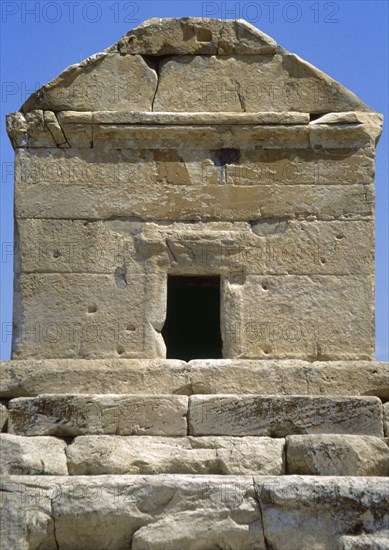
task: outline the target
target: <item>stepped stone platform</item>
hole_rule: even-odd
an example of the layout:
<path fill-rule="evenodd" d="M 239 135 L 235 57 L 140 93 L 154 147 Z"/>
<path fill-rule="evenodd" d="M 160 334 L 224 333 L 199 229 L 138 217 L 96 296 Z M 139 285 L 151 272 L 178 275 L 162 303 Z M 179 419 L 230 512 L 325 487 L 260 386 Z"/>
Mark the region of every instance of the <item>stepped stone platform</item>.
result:
<path fill-rule="evenodd" d="M 389 545 L 389 447 L 385 439 L 389 432 L 384 422 L 388 403 L 382 404 L 389 387 L 388 365 L 377 363 L 281 361 L 202 360 L 188 362 L 161 360 L 78 360 L 22 360 L 2 363 L 1 399 L 7 418 L 1 439 L 0 471 L 2 475 L 2 548 L 90 550 L 105 549 L 232 549 L 387 549 Z M 111 391 L 117 381 L 121 393 L 134 389 L 135 393 L 84 394 L 89 379 L 89 389 L 96 390 L 109 379 Z M 347 380 L 355 370 L 355 395 L 349 395 Z M 174 379 L 173 393 L 156 393 Z M 282 393 L 272 394 L 282 371 Z M 310 395 L 293 393 L 297 388 L 306 389 L 310 382 Z M 77 380 L 70 395 L 68 380 Z M 260 387 L 263 393 L 248 393 Z M 234 379 L 228 373 L 242 373 Z M 51 383 L 52 393 L 46 393 Z"/>

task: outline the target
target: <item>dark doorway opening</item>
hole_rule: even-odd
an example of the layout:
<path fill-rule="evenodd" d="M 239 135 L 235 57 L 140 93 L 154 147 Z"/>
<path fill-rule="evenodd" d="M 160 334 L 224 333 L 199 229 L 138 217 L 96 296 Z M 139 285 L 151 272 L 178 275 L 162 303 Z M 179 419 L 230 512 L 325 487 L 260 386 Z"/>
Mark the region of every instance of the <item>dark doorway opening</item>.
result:
<path fill-rule="evenodd" d="M 162 333 L 167 349 L 167 358 L 181 359 L 187 361 L 194 359 L 215 358 L 222 358 L 222 342 L 220 328 L 220 276 L 168 276 L 167 311 L 167 318 Z"/>

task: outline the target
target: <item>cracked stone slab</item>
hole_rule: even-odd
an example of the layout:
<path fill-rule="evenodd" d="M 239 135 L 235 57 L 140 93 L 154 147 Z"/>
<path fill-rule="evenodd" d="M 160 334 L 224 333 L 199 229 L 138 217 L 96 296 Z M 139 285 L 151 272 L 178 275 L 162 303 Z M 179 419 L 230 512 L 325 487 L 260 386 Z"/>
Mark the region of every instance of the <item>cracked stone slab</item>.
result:
<path fill-rule="evenodd" d="M 261 550 L 265 548 L 260 518 L 252 476 L 124 476 L 58 477 L 13 476 L 2 485 L 3 544 L 8 548 L 35 550 L 39 548 L 69 550 L 80 548 L 87 550 L 120 550 L 131 547 L 135 550 L 166 547 L 170 550 L 180 550 L 184 547 L 199 550 L 205 550 L 217 546 L 226 550 L 239 550 L 246 548 Z"/>
<path fill-rule="evenodd" d="M 383 437 L 382 407 L 381 401 L 375 397 L 360 397 L 278 396 L 265 396 L 251 395 L 243 396 L 221 395 L 197 395 L 189 397 L 189 412 L 188 416 L 189 434 L 198 436 L 203 435 L 259 436 L 283 437 L 287 435 L 320 433 L 357 434 L 371 435 Z"/>
<path fill-rule="evenodd" d="M 168 57 L 159 66 L 159 83 L 154 103 L 153 111 L 218 111 L 227 112 L 284 111 L 298 111 L 314 113 L 324 113 L 338 111 L 367 110 L 356 96 L 342 86 L 295 55 L 285 52 L 271 56 L 236 55 L 227 57 L 215 55 L 211 56 L 194 56 L 184 55 Z M 179 90 L 173 84 L 177 82 L 181 82 Z"/>
<path fill-rule="evenodd" d="M 10 401 L 9 416 L 9 432 L 18 435 L 40 435 L 71 436 L 101 434 L 132 435 L 147 435 L 180 436 L 186 435 L 187 429 L 186 415 L 187 415 L 188 398 L 184 396 L 176 396 L 162 395 L 158 396 L 140 395 L 42 395 L 35 398 L 18 398 Z"/>
<path fill-rule="evenodd" d="M 56 394 L 81 393 L 93 393 L 142 394 L 146 391 L 150 394 L 170 393 L 186 395 L 197 394 L 244 394 L 321 395 L 370 395 L 389 400 L 389 363 L 373 361 L 340 361 L 308 362 L 300 360 L 250 360 L 234 359 L 194 360 L 188 363 L 177 360 L 155 359 L 101 359 L 97 360 L 69 359 L 27 359 L 0 362 L 0 397 L 6 398 L 34 396 L 51 392 Z M 350 378 L 354 382 L 350 388 Z"/>
<path fill-rule="evenodd" d="M 54 111 L 70 110 L 74 111 L 113 110 L 117 111 L 128 110 L 150 111 L 157 86 L 157 73 L 148 66 L 140 55 L 123 56 L 118 53 L 110 53 L 104 52 L 94 55 L 79 63 L 69 67 L 54 79 L 32 94 L 22 106 L 21 111 L 25 113 L 38 109 Z"/>
<path fill-rule="evenodd" d="M 66 451 L 70 475 L 135 474 L 203 474 L 244 475 L 250 474 L 267 475 L 280 475 L 284 473 L 283 457 L 284 439 L 244 437 L 186 437 L 182 438 L 158 437 L 81 436 L 76 438 Z"/>
<path fill-rule="evenodd" d="M 51 437 L 27 437 L 5 433 L 0 435 L 0 445 L 1 449 L 0 458 L 0 475 L 67 475 L 68 473 L 65 451 L 67 444 L 62 440 Z"/>
<path fill-rule="evenodd" d="M 336 435 L 330 434 L 322 435 L 292 435 L 286 437 L 286 465 L 288 474 L 335 476 L 389 476 L 389 448 L 381 438 L 369 436 L 355 435 Z"/>
<path fill-rule="evenodd" d="M 372 536 L 379 535 L 386 530 L 386 545 L 389 541 L 387 534 L 389 502 L 389 495 L 386 486 L 380 477 L 357 478 L 353 477 L 338 477 L 290 476 L 263 481 L 259 478 L 255 478 L 259 502 L 261 506 L 263 526 L 268 548 L 284 548 L 287 540 L 287 548 L 318 548 L 322 549 L 381 548 L 381 546 L 346 546 L 343 537 L 352 533 L 361 533 L 362 539 L 365 532 Z"/>

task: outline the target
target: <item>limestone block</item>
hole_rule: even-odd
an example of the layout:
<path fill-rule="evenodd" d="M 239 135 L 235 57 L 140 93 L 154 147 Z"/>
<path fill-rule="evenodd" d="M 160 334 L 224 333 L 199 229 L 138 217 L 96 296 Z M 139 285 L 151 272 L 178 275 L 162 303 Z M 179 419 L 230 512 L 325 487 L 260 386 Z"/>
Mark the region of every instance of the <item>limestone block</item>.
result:
<path fill-rule="evenodd" d="M 286 437 L 286 461 L 288 474 L 317 475 L 361 476 L 389 476 L 389 447 L 379 438 L 370 436 L 338 435 L 325 435 L 294 435 Z"/>
<path fill-rule="evenodd" d="M 380 400 L 374 397 L 340 397 L 298 396 L 218 395 L 214 396 L 204 395 L 197 395 L 189 397 L 189 435 L 196 435 L 266 436 L 277 437 L 296 434 L 363 434 L 383 437 L 382 418 L 382 406 Z"/>
<path fill-rule="evenodd" d="M 248 474 L 277 475 L 284 473 L 283 459 L 284 439 L 244 437 L 240 438 L 226 437 L 189 437 L 181 438 L 155 437 L 79 436 L 66 450 L 70 475 L 134 474 L 227 474 L 244 475 Z"/>
<path fill-rule="evenodd" d="M 372 395 L 387 399 L 389 394 L 389 363 L 361 361 L 341 361 L 308 362 L 297 360 L 260 360 L 223 359 L 219 360 L 193 360 L 189 362 L 187 373 L 188 382 L 186 387 L 177 391 L 181 392 L 185 391 L 188 395 L 197 394 L 242 394 L 255 393 L 259 394 L 308 395 Z M 351 387 L 350 379 L 354 380 Z"/>
<path fill-rule="evenodd" d="M 72 436 L 94 434 L 142 435 L 160 435 L 173 436 L 186 435 L 186 421 L 188 398 L 184 396 L 112 395 L 44 395 L 34 398 L 20 398 L 10 401 L 9 420 L 9 432 L 15 434 Z"/>
<path fill-rule="evenodd" d="M 161 130 L 165 130 L 164 125 L 208 125 L 236 125 L 245 127 L 247 125 L 304 125 L 310 123 L 310 113 L 294 112 L 290 111 L 286 112 L 258 112 L 250 113 L 212 112 L 132 112 L 98 111 L 90 113 L 88 117 L 81 116 L 86 113 L 81 113 L 69 111 L 63 111 L 58 113 L 58 117 L 65 123 L 71 124 L 81 122 L 86 122 L 96 124 L 123 125 L 129 125 L 133 124 L 142 125 L 161 125 Z"/>
<path fill-rule="evenodd" d="M 283 148 L 304 149 L 310 147 L 310 128 L 306 125 L 251 125 L 236 124 L 224 126 L 222 133 L 218 125 L 204 125 L 200 126 L 197 124 L 185 126 L 163 125 L 151 125 L 101 124 L 94 124 L 93 146 L 97 149 L 109 147 L 113 149 L 131 149 L 135 148 L 146 149 L 161 149 L 161 142 L 166 149 L 174 149 L 183 143 L 197 147 L 206 145 L 217 150 L 221 149 L 241 147 L 246 143 L 251 143 L 251 148 L 255 145 L 267 149 L 279 149 Z M 355 128 L 350 136 L 351 141 L 345 139 L 341 148 L 347 147 L 349 148 L 368 146 L 371 140 L 361 124 L 359 130 Z M 334 131 L 333 127 L 329 130 L 323 126 L 321 133 L 324 138 L 328 138 L 327 134 Z M 340 148 L 340 144 L 334 146 Z"/>
<path fill-rule="evenodd" d="M 256 479 L 259 500 L 262 512 L 263 526 L 267 543 L 270 548 L 296 548 L 344 549 L 342 537 L 351 533 L 368 533 L 374 535 L 386 530 L 388 525 L 388 493 L 386 485 L 380 477 L 361 478 L 349 477 L 336 477 L 286 476 L 263 481 L 260 477 Z"/>
<path fill-rule="evenodd" d="M 214 56 L 184 56 L 170 57 L 159 65 L 159 84 L 154 103 L 154 111 L 238 111 L 242 112 L 269 111 L 298 111 L 314 113 L 324 113 L 336 111 L 368 110 L 356 96 L 297 56 L 287 53 L 270 56 L 237 55 L 233 57 Z M 181 83 L 179 91 L 175 85 L 176 81 Z"/>
<path fill-rule="evenodd" d="M 25 274 L 18 278 L 15 296 L 14 321 L 16 326 L 14 334 L 13 358 L 34 357 L 45 358 L 139 357 L 165 357 L 165 350 L 161 342 L 162 338 L 158 331 L 153 327 L 151 318 L 154 311 L 160 307 L 158 303 L 153 303 L 144 296 L 149 296 L 152 288 L 160 285 L 156 275 L 144 276 L 135 272 L 127 271 L 126 263 L 122 263 L 122 258 L 118 258 L 117 268 L 109 274 L 84 273 L 62 274 Z M 91 250 L 92 256 L 97 250 Z"/>
<path fill-rule="evenodd" d="M 239 316 L 226 318 L 227 340 L 235 340 L 236 344 L 230 356 L 236 356 L 248 358 L 301 358 L 314 360 L 359 359 L 372 359 L 374 355 L 374 334 L 373 293 L 370 276 L 305 275 L 273 276 L 252 276 L 248 275 L 244 284 L 239 287 L 242 302 Z"/>
<path fill-rule="evenodd" d="M 61 127 L 55 113 L 51 111 L 44 111 L 44 120 L 47 127 L 51 134 L 57 146 L 61 148 L 66 148 L 70 147 L 69 143 L 68 143 Z"/>
<path fill-rule="evenodd" d="M 124 394 L 142 394 L 146 392 L 150 394 L 171 393 L 189 394 L 190 390 L 186 385 L 188 378 L 186 371 L 186 363 L 178 360 L 142 359 L 117 359 L 93 360 L 71 359 L 40 360 L 36 359 L 6 361 L 0 362 L 0 397 L 28 397 L 47 393 L 68 394 L 72 392 L 84 394 L 90 392 L 97 394 L 109 393 Z"/>
<path fill-rule="evenodd" d="M 16 216 L 21 218 L 102 219 L 114 217 L 134 217 L 145 220 L 226 220 L 236 219 L 243 221 L 270 219 L 307 218 L 330 219 L 343 217 L 359 219 L 372 214 L 374 204 L 373 187 L 373 163 L 370 152 L 353 153 L 305 153 L 270 151 L 251 152 L 242 150 L 240 161 L 230 165 L 217 165 L 224 161 L 225 149 L 213 141 L 206 147 L 183 148 L 178 141 L 170 146 L 161 144 L 161 129 L 156 127 L 157 133 L 145 148 L 134 142 L 132 149 L 107 151 L 94 149 L 18 150 L 16 155 L 15 178 Z M 236 140 L 240 139 L 242 129 L 236 129 Z M 181 140 L 188 136 L 188 128 L 181 128 L 184 133 Z M 214 138 L 218 140 L 220 133 L 218 129 Z M 139 130 L 135 125 L 134 130 L 138 136 Z M 62 192 L 66 183 L 67 194 Z M 152 142 L 156 150 L 150 149 Z"/>
<path fill-rule="evenodd" d="M 66 443 L 62 440 L 51 437 L 35 437 L 31 438 L 6 433 L 0 435 L 0 444 L 1 448 L 0 459 L 0 469 L 1 475 L 67 475 L 68 473 L 66 457 L 65 453 Z"/>
<path fill-rule="evenodd" d="M 90 112 L 68 111 L 61 111 L 57 113 L 57 119 L 66 138 L 67 143 L 69 144 L 71 148 L 89 148 L 93 147 L 93 136 L 92 113 Z M 71 113 L 71 116 L 70 116 L 66 113 Z"/>
<path fill-rule="evenodd" d="M 136 259 L 137 252 L 135 247 L 134 236 L 139 230 L 139 223 L 123 220 L 86 222 L 81 220 L 22 219 L 16 220 L 17 226 L 18 252 L 21 272 L 62 273 L 113 273 L 121 265 L 133 274 L 143 272 L 142 267 Z"/>
<path fill-rule="evenodd" d="M 117 53 L 100 53 L 92 56 L 80 63 L 69 67 L 54 79 L 31 95 L 21 108 L 24 113 L 38 109 L 57 111 L 65 110 L 84 111 L 102 110 L 110 111 L 152 110 L 152 102 L 157 84 L 157 76 L 155 71 L 148 66 L 141 56 L 137 55 L 129 56 L 122 56 Z"/>
<path fill-rule="evenodd" d="M 11 142 L 14 148 L 23 147 L 27 146 L 28 142 L 28 127 L 27 122 L 25 117 L 22 113 L 18 112 L 13 112 L 6 115 L 6 126 L 8 135 Z"/>
<path fill-rule="evenodd" d="M 384 430 L 385 436 L 389 437 L 389 402 L 388 402 L 383 405 L 384 423 Z"/>
<path fill-rule="evenodd" d="M 1 403 L 0 404 L 0 432 L 1 432 L 6 424 L 8 416 L 8 411 L 6 406 Z"/>
<path fill-rule="evenodd" d="M 169 271 L 173 268 L 176 273 L 189 271 L 202 274 L 218 272 L 229 277 L 232 270 L 243 270 L 248 274 L 344 274 L 371 273 L 374 263 L 373 259 L 374 225 L 372 221 L 335 221 L 331 222 L 284 220 L 258 220 L 250 224 L 245 222 L 171 223 L 134 222 L 129 220 L 84 221 L 78 220 L 17 219 L 17 245 L 19 262 L 15 269 L 24 272 L 62 272 L 113 273 L 119 265 L 124 265 L 131 274 L 146 272 L 153 273 Z"/>
<path fill-rule="evenodd" d="M 121 38 L 116 47 L 121 54 L 139 54 L 156 56 L 198 54 L 206 55 L 265 54 L 269 55 L 275 52 L 276 44 L 274 40 L 244 20 L 224 20 L 190 17 L 192 18 L 153 18 L 147 20 Z"/>
<path fill-rule="evenodd" d="M 299 360 L 249 360 L 233 359 L 195 360 L 188 363 L 179 360 L 145 359 L 101 359 L 97 360 L 69 359 L 26 359 L 0 362 L 0 398 L 27 397 L 47 393 L 93 393 L 142 394 L 146 392 L 150 394 L 170 393 L 183 395 L 202 394 L 244 394 L 319 395 L 370 395 L 389 399 L 389 363 L 369 361 L 309 362 Z"/>
<path fill-rule="evenodd" d="M 2 542 L 5 548 L 37 550 L 43 547 L 49 549 L 73 550 L 80 547 L 86 550 L 119 550 L 130 547 L 135 549 L 164 547 L 170 550 L 181 550 L 185 547 L 202 550 L 219 547 L 239 550 L 246 548 L 261 550 L 265 547 L 259 511 L 252 476 L 184 476 L 180 475 L 152 476 L 93 476 L 55 477 L 13 476 L 4 484 L 1 502 L 3 523 Z"/>

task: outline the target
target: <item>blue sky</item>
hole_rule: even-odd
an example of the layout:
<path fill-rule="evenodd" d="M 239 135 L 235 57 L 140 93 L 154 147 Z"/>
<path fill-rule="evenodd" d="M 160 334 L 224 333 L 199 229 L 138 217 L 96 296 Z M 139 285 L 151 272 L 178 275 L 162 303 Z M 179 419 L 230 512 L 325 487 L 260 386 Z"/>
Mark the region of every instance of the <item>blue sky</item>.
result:
<path fill-rule="evenodd" d="M 13 151 L 5 131 L 5 113 L 19 110 L 21 105 L 34 90 L 53 78 L 67 66 L 76 63 L 116 42 L 120 36 L 150 17 L 206 16 L 227 19 L 244 18 L 275 39 L 279 44 L 302 57 L 349 88 L 371 107 L 385 115 L 387 121 L 377 151 L 376 194 L 376 319 L 377 360 L 388 360 L 388 304 L 388 263 L 388 121 L 388 5 L 388 1 L 271 1 L 174 1 L 162 0 L 112 1 L 65 0 L 47 1 L 11 1 L 3 0 L 0 5 L 1 13 L 1 183 L 0 191 L 1 269 L 1 358 L 8 359 L 10 352 L 10 325 L 12 317 L 13 164 Z"/>

